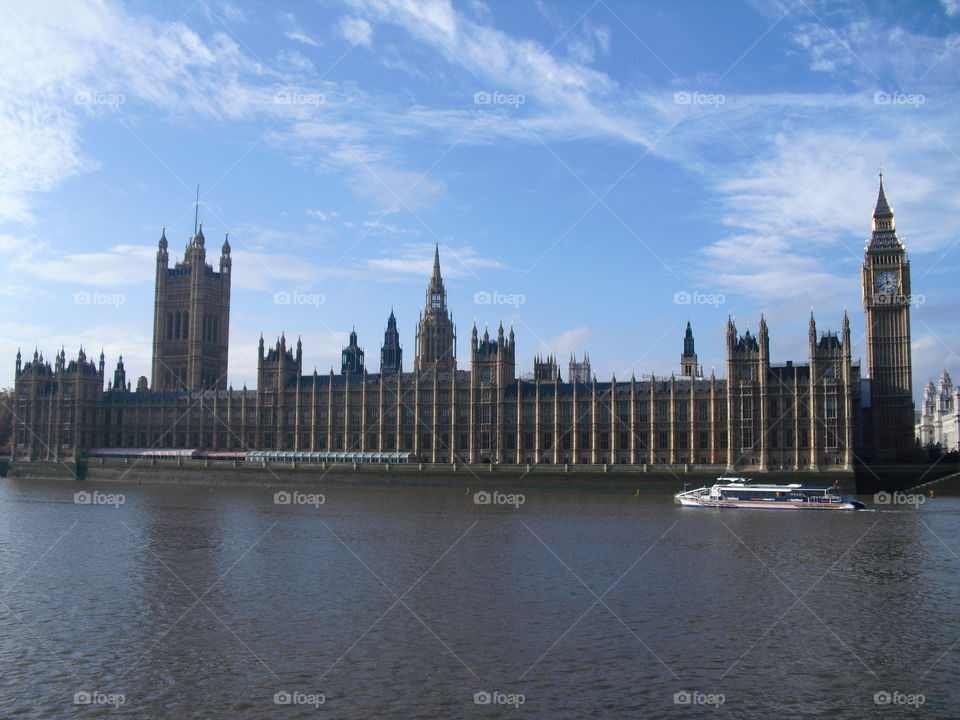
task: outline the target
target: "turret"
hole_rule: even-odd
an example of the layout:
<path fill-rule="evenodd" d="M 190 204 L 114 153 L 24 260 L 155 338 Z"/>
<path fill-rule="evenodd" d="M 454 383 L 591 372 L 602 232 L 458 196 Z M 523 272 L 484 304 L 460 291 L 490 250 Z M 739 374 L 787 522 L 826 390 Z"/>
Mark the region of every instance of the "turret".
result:
<path fill-rule="evenodd" d="M 846 311 L 844 311 L 844 315 L 842 323 L 841 337 L 841 341 L 843 348 L 844 358 L 846 362 L 849 362 L 851 358 L 851 339 L 849 319 Z"/>
<path fill-rule="evenodd" d="M 765 320 L 765 316 L 761 313 L 758 335 L 758 340 L 760 351 L 760 357 L 763 362 L 769 363 L 769 336 L 767 324 Z"/>
<path fill-rule="evenodd" d="M 162 265 L 165 269 L 168 263 L 168 242 L 165 233 L 165 226 L 164 226 L 161 233 L 161 237 L 158 243 L 157 262 L 158 266 Z"/>
<path fill-rule="evenodd" d="M 392 308 L 384 335 L 384 340 L 381 350 L 381 362 L 380 373 L 384 376 L 398 374 L 402 372 L 402 350 L 400 343 L 396 319 Z"/>
<path fill-rule="evenodd" d="M 364 351 L 358 346 L 356 330 L 352 328 L 349 338 L 349 345 L 342 350 L 341 374 L 348 376 L 352 374 L 359 374 L 364 372 Z"/>
<path fill-rule="evenodd" d="M 122 355 L 119 356 L 113 379 L 113 386 L 114 390 L 126 391 L 127 387 L 127 384 L 124 365 Z"/>
<path fill-rule="evenodd" d="M 220 272 L 224 274 L 229 273 L 232 265 L 231 254 L 231 248 L 229 242 L 229 233 L 227 232 L 221 249 Z"/>
<path fill-rule="evenodd" d="M 688 320 L 683 343 L 683 352 L 681 356 L 681 374 L 690 377 L 696 377 L 701 375 L 699 367 L 697 355 L 695 351 L 694 338 L 690 322 Z"/>

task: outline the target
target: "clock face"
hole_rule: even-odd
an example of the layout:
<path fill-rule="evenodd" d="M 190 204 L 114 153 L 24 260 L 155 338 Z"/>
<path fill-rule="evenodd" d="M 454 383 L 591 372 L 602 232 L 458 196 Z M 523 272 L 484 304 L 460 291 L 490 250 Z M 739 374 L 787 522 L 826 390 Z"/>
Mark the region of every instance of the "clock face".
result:
<path fill-rule="evenodd" d="M 896 273 L 889 271 L 885 271 L 878 274 L 876 278 L 876 288 L 878 292 L 885 294 L 893 294 L 897 289 L 899 285 L 899 280 Z"/>

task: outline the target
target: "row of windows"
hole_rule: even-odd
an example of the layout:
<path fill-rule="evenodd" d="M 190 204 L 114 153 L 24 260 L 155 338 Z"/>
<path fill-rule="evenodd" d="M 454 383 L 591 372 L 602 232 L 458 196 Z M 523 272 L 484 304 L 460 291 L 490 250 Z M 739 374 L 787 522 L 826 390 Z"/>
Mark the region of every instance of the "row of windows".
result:
<path fill-rule="evenodd" d="M 189 339 L 190 315 L 189 311 L 182 312 L 168 312 L 166 318 L 166 340 L 172 340 Z M 212 313 L 202 313 L 201 340 L 209 342 L 217 342 L 219 335 L 219 317 Z"/>

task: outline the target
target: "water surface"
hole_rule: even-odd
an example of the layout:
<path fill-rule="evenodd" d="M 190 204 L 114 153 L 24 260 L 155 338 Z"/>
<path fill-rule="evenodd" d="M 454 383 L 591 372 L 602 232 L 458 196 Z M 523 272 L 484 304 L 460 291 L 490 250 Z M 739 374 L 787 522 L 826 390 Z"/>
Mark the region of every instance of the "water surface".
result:
<path fill-rule="evenodd" d="M 732 717 L 737 718 L 948 717 L 960 715 L 958 584 L 960 498 L 938 497 L 918 506 L 859 513 L 681 510 L 668 494 L 633 495 L 527 491 L 522 505 L 478 505 L 462 490 L 323 489 L 324 504 L 275 504 L 273 489 L 89 484 L 3 480 L 0 489 L 0 717 L 80 717 L 378 717 Z M 76 504 L 77 489 L 123 495 L 112 504 Z"/>

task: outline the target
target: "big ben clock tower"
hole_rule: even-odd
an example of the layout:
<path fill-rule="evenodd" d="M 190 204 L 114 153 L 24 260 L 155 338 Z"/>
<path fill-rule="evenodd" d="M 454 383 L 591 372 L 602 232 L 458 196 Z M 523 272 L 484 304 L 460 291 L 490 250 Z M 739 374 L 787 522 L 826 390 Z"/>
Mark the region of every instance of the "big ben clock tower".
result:
<path fill-rule="evenodd" d="M 885 196 L 881 170 L 879 194 L 872 221 L 872 234 L 865 251 L 862 273 L 862 292 L 865 311 L 868 369 L 871 382 L 872 448 L 876 459 L 894 460 L 898 452 L 914 445 L 914 406 L 912 394 L 912 374 L 910 312 L 911 299 L 910 268 L 905 247 L 896 235 L 894 213 Z"/>

